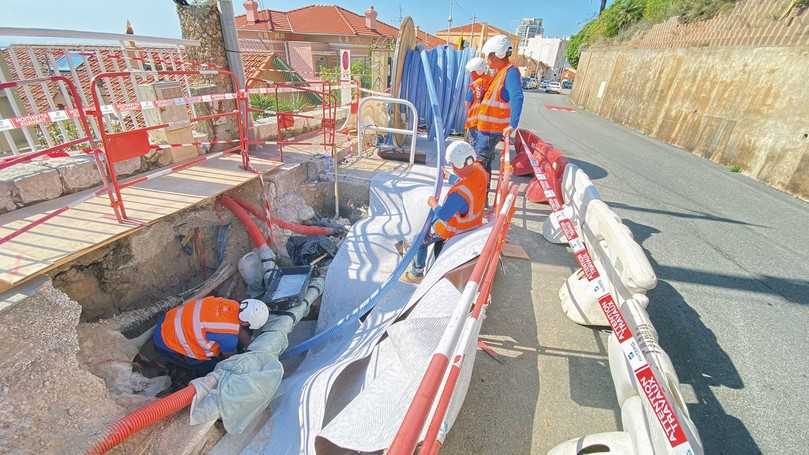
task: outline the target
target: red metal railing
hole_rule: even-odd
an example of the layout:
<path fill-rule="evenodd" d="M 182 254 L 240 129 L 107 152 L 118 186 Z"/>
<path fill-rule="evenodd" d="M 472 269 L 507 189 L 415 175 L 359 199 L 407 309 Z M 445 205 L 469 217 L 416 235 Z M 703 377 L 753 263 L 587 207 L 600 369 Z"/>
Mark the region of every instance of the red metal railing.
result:
<path fill-rule="evenodd" d="M 183 169 L 220 156 L 237 152 L 241 154 L 243 169 L 250 170 L 246 131 L 242 117 L 241 105 L 242 95 L 237 78 L 230 71 L 219 69 L 159 71 L 128 71 L 106 72 L 96 75 L 91 81 L 94 109 L 93 114 L 97 120 L 105 157 L 105 170 L 111 182 L 110 203 L 119 222 L 128 219 L 121 192 L 123 188 Z M 102 106 L 99 95 L 98 84 L 107 79 L 119 77 L 149 77 L 155 80 L 161 77 L 218 76 L 229 77 L 235 92 L 229 93 L 183 97 L 172 99 L 140 102 L 120 103 L 109 106 Z M 126 131 L 114 133 L 108 130 L 106 118 L 107 114 L 128 112 L 137 112 L 169 106 L 188 105 L 205 102 L 215 102 L 234 99 L 236 110 L 195 117 L 187 121 L 171 122 L 131 129 Z M 148 175 L 124 182 L 119 181 L 114 163 L 143 155 L 151 151 L 190 146 L 213 145 L 217 144 L 238 144 L 223 151 L 194 158 Z M 194 141 L 189 143 L 156 145 L 149 142 L 148 131 L 220 118 L 233 116 L 238 126 L 238 139 L 226 140 Z"/>
<path fill-rule="evenodd" d="M 94 139 L 87 120 L 86 113 L 74 84 L 66 77 L 54 75 L 40 78 L 5 82 L 0 84 L 0 90 L 15 88 L 30 84 L 40 84 L 44 82 L 61 83 L 66 87 L 74 108 L 63 111 L 58 111 L 21 118 L 7 119 L 6 124 L 13 128 L 21 128 L 31 124 L 54 123 L 62 120 L 77 119 L 80 127 L 79 138 L 71 140 L 43 149 L 8 157 L 0 161 L 0 170 L 19 164 L 29 162 L 37 158 L 45 157 L 55 153 L 60 153 L 71 148 L 83 145 L 84 153 L 92 154 L 105 185 L 104 189 L 76 200 L 64 207 L 54 210 L 14 231 L 0 239 L 0 245 L 7 242 L 43 223 L 82 202 L 93 197 L 98 193 L 102 194 L 109 191 L 103 172 L 98 149 L 93 148 Z"/>
<path fill-rule="evenodd" d="M 276 119 L 277 133 L 276 141 L 264 141 L 248 138 L 247 145 L 270 144 L 277 143 L 280 155 L 280 160 L 283 161 L 283 149 L 285 145 L 320 145 L 333 155 L 336 148 L 336 118 L 338 106 L 336 92 L 329 81 L 309 81 L 300 83 L 282 82 L 273 82 L 258 78 L 249 78 L 245 84 L 251 88 L 245 90 L 246 96 L 245 125 L 251 125 L 250 112 L 265 112 L 251 106 L 249 94 L 272 94 L 278 104 L 281 95 L 308 94 L 317 96 L 321 99 L 320 126 L 316 129 L 322 133 L 322 142 L 313 141 L 287 140 L 284 136 L 284 130 L 293 127 L 295 118 L 313 119 L 315 116 L 298 112 L 283 112 L 276 107 L 273 113 Z"/>

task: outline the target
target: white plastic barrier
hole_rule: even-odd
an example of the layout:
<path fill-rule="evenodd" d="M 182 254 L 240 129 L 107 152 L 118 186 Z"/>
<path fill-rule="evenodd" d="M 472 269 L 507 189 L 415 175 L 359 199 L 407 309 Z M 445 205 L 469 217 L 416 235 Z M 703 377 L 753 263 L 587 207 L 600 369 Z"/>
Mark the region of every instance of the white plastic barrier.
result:
<path fill-rule="evenodd" d="M 668 436 L 661 427 L 653 422 L 659 418 L 656 414 L 656 406 L 647 398 L 624 355 L 618 342 L 614 335 L 610 335 L 608 343 L 609 363 L 612 377 L 621 411 L 623 429 L 632 436 L 633 444 L 638 454 L 675 454 L 667 442 Z M 621 308 L 627 322 L 630 326 L 646 359 L 659 374 L 663 389 L 658 392 L 669 397 L 683 430 L 687 435 L 694 453 L 703 453 L 702 447 L 696 427 L 691 419 L 681 394 L 679 379 L 669 357 L 657 342 L 657 333 L 644 307 L 633 298 L 623 303 Z"/>
<path fill-rule="evenodd" d="M 605 276 L 610 284 L 613 299 L 621 306 L 626 299 L 634 298 L 645 307 L 647 300 L 642 295 L 656 286 L 656 276 L 642 248 L 635 242 L 629 229 L 622 223 L 620 218 L 601 200 L 593 199 L 586 204 L 587 209 L 584 213 L 584 222 L 580 227 L 585 244 L 601 276 Z M 581 271 L 577 270 L 566 282 L 559 291 L 563 310 L 570 319 L 581 325 L 609 325 L 597 301 L 598 295 Z"/>
<path fill-rule="evenodd" d="M 581 234 L 581 225 L 591 201 L 601 199 L 599 193 L 587 174 L 575 164 L 567 163 L 562 179 L 562 194 L 565 212 L 569 216 L 580 236 Z M 558 222 L 558 216 L 550 215 L 543 224 L 543 238 L 552 243 L 562 244 L 566 243 Z"/>

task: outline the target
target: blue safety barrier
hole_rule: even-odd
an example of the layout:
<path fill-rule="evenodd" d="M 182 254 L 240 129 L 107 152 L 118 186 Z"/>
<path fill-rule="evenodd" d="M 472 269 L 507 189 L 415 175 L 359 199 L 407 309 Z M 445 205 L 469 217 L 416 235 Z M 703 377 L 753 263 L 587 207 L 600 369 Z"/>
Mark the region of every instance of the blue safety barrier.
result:
<path fill-rule="evenodd" d="M 431 209 L 424 224 L 407 252 L 397 266 L 384 283 L 350 313 L 330 327 L 308 339 L 286 350 L 279 358 L 284 359 L 305 352 L 324 343 L 333 337 L 346 327 L 348 323 L 358 320 L 370 312 L 392 286 L 410 265 L 430 228 L 434 213 Z M 424 72 L 424 89 L 427 95 L 432 113 L 432 125 L 431 130 L 436 132 L 439 137 L 445 137 L 443 117 L 433 79 L 433 71 L 427 51 L 422 51 L 420 58 Z M 445 141 L 437 141 L 436 179 L 434 186 L 434 195 L 437 199 L 441 193 L 443 179 L 437 177 L 441 175 L 439 171 L 444 165 Z M 419 54 L 414 54 L 416 59 L 419 59 Z"/>
<path fill-rule="evenodd" d="M 476 55 L 476 50 L 468 48 L 461 50 L 445 45 L 426 50 L 412 50 L 406 55 L 400 92 L 400 97 L 411 101 L 417 108 L 419 115 L 419 124 L 428 128 L 430 141 L 438 136 L 445 140 L 448 134 L 463 134 L 466 115 L 464 100 L 470 79 L 465 67 L 467 61 Z M 444 134 L 437 135 L 433 117 L 437 111 L 443 119 Z M 434 84 L 431 88 L 436 92 L 437 109 L 432 109 L 427 80 L 427 74 Z"/>

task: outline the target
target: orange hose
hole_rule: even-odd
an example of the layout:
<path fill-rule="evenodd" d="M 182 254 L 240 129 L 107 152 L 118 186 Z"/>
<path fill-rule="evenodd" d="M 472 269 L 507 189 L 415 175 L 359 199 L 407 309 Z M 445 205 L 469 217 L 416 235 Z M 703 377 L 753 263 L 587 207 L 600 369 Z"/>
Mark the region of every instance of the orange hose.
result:
<path fill-rule="evenodd" d="M 250 217 L 243 207 L 232 198 L 228 196 L 222 196 L 221 200 L 224 206 L 230 210 L 241 222 L 245 228 L 249 236 L 253 242 L 256 248 L 267 246 L 267 242 L 263 234 Z"/>
<path fill-rule="evenodd" d="M 152 425 L 158 421 L 174 414 L 190 405 L 196 392 L 194 385 L 189 385 L 182 389 L 141 407 L 110 426 L 105 436 L 86 452 L 86 455 L 100 455 L 107 452 L 127 439 L 135 433 L 147 427 Z"/>
<path fill-rule="evenodd" d="M 258 219 L 263 220 L 267 223 L 271 223 L 280 227 L 296 233 L 304 235 L 323 236 L 327 236 L 334 233 L 334 229 L 321 226 L 314 226 L 292 223 L 275 217 L 269 221 L 264 213 L 254 206 L 238 199 L 233 198 L 240 206 L 249 212 Z"/>

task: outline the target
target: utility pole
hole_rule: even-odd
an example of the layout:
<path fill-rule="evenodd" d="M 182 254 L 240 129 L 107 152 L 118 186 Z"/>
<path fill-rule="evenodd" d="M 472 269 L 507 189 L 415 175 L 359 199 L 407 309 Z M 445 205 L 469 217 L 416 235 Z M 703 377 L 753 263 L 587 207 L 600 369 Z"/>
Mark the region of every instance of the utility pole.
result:
<path fill-rule="evenodd" d="M 450 33 L 452 21 L 452 6 L 453 0 L 449 0 L 449 14 L 448 19 L 447 40 L 447 44 L 451 43 L 450 42 Z"/>
<path fill-rule="evenodd" d="M 470 47 L 473 48 L 478 49 L 474 46 L 474 42 L 475 30 L 477 16 L 473 15 L 471 19 L 472 21 L 472 26 L 470 36 Z"/>
<path fill-rule="evenodd" d="M 403 20 L 402 7 L 400 2 L 399 7 L 399 24 L 401 24 Z"/>
<path fill-rule="evenodd" d="M 600 14 L 603 12 L 606 7 L 607 1 L 608 0 L 601 0 L 600 8 L 599 13 Z"/>

